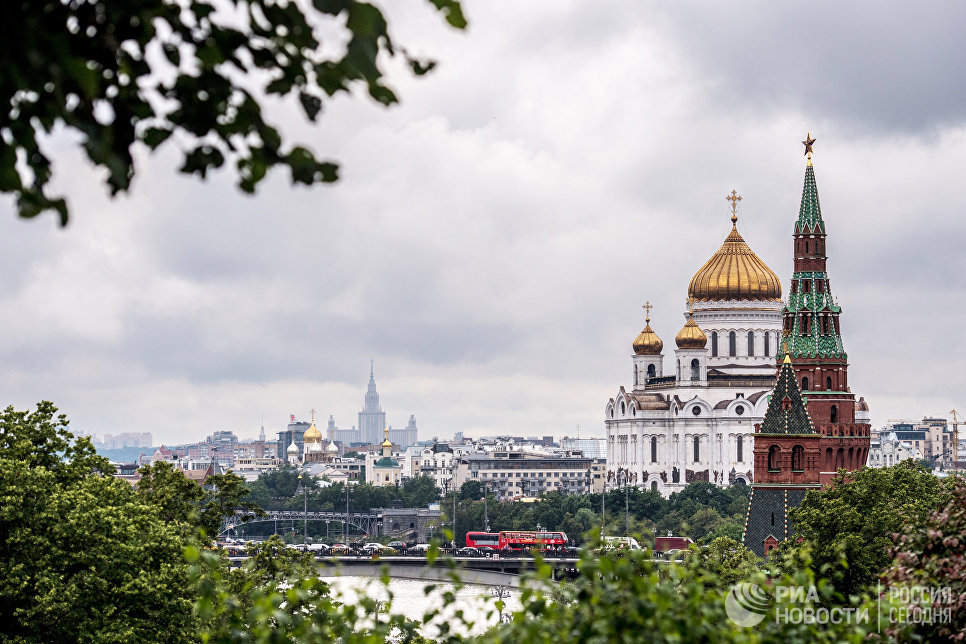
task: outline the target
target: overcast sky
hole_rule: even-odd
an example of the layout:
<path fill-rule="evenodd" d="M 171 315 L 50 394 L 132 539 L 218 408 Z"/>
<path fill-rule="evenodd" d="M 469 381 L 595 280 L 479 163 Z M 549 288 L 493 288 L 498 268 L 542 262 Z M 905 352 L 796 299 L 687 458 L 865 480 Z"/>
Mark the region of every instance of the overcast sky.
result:
<path fill-rule="evenodd" d="M 874 424 L 966 409 L 962 320 L 966 314 L 966 203 L 963 198 L 966 169 L 966 3 L 897 6 L 874 2 L 618 2 L 469 0 L 464 6 L 471 25 L 464 34 L 450 30 L 423 2 L 394 3 L 389 19 L 397 42 L 440 61 L 436 73 L 411 80 L 395 64 L 391 78 L 403 102 L 389 111 L 354 98 L 332 103 L 312 129 L 286 104 L 272 111 L 320 154 L 340 160 L 343 180 L 333 187 L 293 188 L 279 171 L 252 197 L 240 195 L 227 175 L 201 182 L 175 173 L 179 158 L 171 150 L 142 158 L 131 194 L 113 201 L 67 137 L 57 139 L 56 185 L 70 196 L 73 222 L 61 230 L 52 215 L 31 222 L 16 219 L 10 198 L 0 200 L 0 389 L 17 408 L 52 399 L 86 433 L 151 431 L 157 444 L 199 440 L 216 429 L 231 429 L 244 438 L 282 429 L 291 413 L 306 420 L 312 407 L 344 428 L 356 424 L 373 358 L 382 405 L 394 427 L 416 414 L 421 438 L 483 433 L 603 435 L 603 406 L 631 377 L 631 343 L 643 326 L 642 303 L 653 302 L 652 326 L 663 339 L 669 366 L 691 276 L 717 250 L 730 228 L 727 193 L 740 192 L 739 231 L 789 289 L 792 239 L 805 166 L 801 141 L 808 130 L 816 137 L 814 164 L 828 239 L 830 283 L 840 302 L 852 391 L 869 401 Z"/>

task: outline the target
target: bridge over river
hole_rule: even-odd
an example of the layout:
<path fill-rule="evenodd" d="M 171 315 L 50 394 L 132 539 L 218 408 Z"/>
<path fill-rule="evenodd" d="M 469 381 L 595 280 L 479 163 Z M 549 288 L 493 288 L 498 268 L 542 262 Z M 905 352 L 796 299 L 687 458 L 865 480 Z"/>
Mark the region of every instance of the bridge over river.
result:
<path fill-rule="evenodd" d="M 536 571 L 536 561 L 529 557 L 475 557 L 441 556 L 430 562 L 424 556 L 396 555 L 376 557 L 349 556 L 316 556 L 321 576 L 342 576 L 379 578 L 385 570 L 391 578 L 430 581 L 453 582 L 455 574 L 463 583 L 483 585 L 520 587 L 524 573 Z M 578 558 L 547 558 L 542 562 L 550 568 L 552 581 L 575 577 Z M 239 563 L 245 560 L 244 556 L 230 557 L 231 561 Z"/>

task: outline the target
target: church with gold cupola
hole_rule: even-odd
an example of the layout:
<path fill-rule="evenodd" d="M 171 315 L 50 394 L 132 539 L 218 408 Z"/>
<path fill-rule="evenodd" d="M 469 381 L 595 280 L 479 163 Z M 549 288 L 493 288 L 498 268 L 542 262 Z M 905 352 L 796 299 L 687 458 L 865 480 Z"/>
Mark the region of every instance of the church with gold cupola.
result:
<path fill-rule="evenodd" d="M 683 312 L 684 323 L 674 338 L 673 356 L 664 355 L 664 342 L 650 325 L 651 303 L 645 304 L 645 327 L 632 343 L 633 384 L 629 392 L 623 385 L 605 407 L 608 482 L 628 483 L 656 490 L 666 496 L 695 481 L 707 481 L 723 486 L 752 483 L 754 466 L 752 437 L 756 423 L 762 422 L 776 378 L 776 359 L 782 334 L 783 294 L 778 276 L 751 249 L 738 230 L 738 202 L 742 199 L 734 190 L 730 195 L 732 229 L 719 248 L 691 278 L 687 294 L 687 310 Z"/>

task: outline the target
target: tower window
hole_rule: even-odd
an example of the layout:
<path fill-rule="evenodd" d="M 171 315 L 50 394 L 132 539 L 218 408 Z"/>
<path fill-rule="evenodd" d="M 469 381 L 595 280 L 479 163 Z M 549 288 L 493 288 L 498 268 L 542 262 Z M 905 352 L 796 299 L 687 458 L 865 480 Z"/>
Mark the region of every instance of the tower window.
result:
<path fill-rule="evenodd" d="M 816 285 L 818 294 L 819 293 L 823 293 L 824 291 L 824 280 L 817 280 Z"/>
<path fill-rule="evenodd" d="M 802 377 L 801 384 L 801 390 L 803 391 L 807 391 L 808 389 L 809 382 L 807 377 Z"/>
<path fill-rule="evenodd" d="M 764 335 L 764 354 L 766 357 L 770 356 L 770 332 L 766 331 Z"/>
<path fill-rule="evenodd" d="M 768 456 L 768 471 L 780 471 L 779 461 L 780 453 L 780 449 L 778 445 L 773 445 L 769 447 Z"/>
<path fill-rule="evenodd" d="M 625 403 L 622 400 L 621 405 L 621 414 L 624 415 L 626 411 Z"/>
<path fill-rule="evenodd" d="M 736 356 L 736 332 L 732 331 L 729 334 L 729 356 Z"/>
<path fill-rule="evenodd" d="M 696 463 L 700 461 L 700 438 L 696 435 L 693 440 L 693 459 Z"/>
<path fill-rule="evenodd" d="M 754 333 L 750 330 L 747 335 L 747 347 L 748 351 L 747 352 L 748 356 L 755 356 L 754 345 Z"/>
<path fill-rule="evenodd" d="M 647 377 L 650 378 L 655 377 L 656 373 L 656 369 L 654 364 L 649 364 L 647 367 Z"/>
<path fill-rule="evenodd" d="M 698 359 L 692 359 L 691 364 L 691 380 L 696 381 L 700 380 L 700 363 Z"/>
<path fill-rule="evenodd" d="M 743 436 L 739 435 L 737 438 L 737 461 L 742 463 L 743 459 Z"/>
<path fill-rule="evenodd" d="M 718 335 L 716 331 L 713 331 L 711 335 L 711 353 L 712 357 L 718 357 Z"/>
<path fill-rule="evenodd" d="M 651 460 L 652 464 L 657 462 L 657 436 L 652 436 L 650 442 Z"/>
<path fill-rule="evenodd" d="M 831 391 L 832 389 L 832 381 L 831 377 L 827 377 L 826 380 L 826 390 Z"/>
<path fill-rule="evenodd" d="M 832 405 L 830 409 L 830 422 L 834 424 L 837 423 L 837 407 L 836 405 Z"/>
<path fill-rule="evenodd" d="M 773 511 L 771 514 L 771 525 L 774 526 L 775 524 L 775 514 Z"/>
<path fill-rule="evenodd" d="M 800 445 L 794 445 L 792 452 L 792 471 L 804 471 L 803 463 L 804 459 L 804 448 Z"/>

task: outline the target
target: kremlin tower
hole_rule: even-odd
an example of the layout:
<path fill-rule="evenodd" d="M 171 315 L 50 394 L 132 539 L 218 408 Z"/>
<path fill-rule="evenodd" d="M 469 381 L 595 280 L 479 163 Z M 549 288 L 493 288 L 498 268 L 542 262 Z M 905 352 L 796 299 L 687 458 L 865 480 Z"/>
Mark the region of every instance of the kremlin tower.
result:
<path fill-rule="evenodd" d="M 865 465 L 870 445 L 869 411 L 864 399 L 856 400 L 848 385 L 848 362 L 842 339 L 840 323 L 841 309 L 832 294 L 826 263 L 826 228 L 822 217 L 811 157 L 814 140 L 809 134 L 804 142 L 808 159 L 799 214 L 794 230 L 794 267 L 787 304 L 783 311 L 783 350 L 791 356 L 797 379 L 811 417 L 821 436 L 821 483 L 828 483 L 838 469 L 857 470 Z"/>
<path fill-rule="evenodd" d="M 800 505 L 809 489 L 819 489 L 830 482 L 838 469 L 857 470 L 865 465 L 870 443 L 869 411 L 864 399 L 856 401 L 847 384 L 848 363 L 842 339 L 840 323 L 841 308 L 832 295 L 827 271 L 826 230 L 821 213 L 811 158 L 814 139 L 808 135 L 805 141 L 807 161 L 802 201 L 794 230 L 794 265 L 788 301 L 782 312 L 783 333 L 778 378 L 762 423 L 755 425 L 754 442 L 754 477 L 743 536 L 744 545 L 760 556 L 767 556 L 779 543 L 792 537 L 795 528 L 789 522 L 788 511 Z"/>

